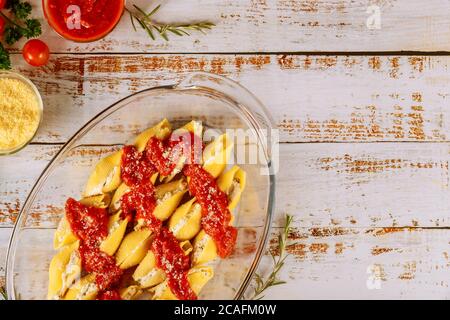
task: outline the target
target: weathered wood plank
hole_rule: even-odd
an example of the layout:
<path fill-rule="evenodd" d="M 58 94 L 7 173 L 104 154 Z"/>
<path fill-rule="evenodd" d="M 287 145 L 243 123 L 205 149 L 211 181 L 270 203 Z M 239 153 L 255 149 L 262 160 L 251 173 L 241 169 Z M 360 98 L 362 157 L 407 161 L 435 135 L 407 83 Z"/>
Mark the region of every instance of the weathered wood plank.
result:
<path fill-rule="evenodd" d="M 5 286 L 5 277 L 4 277 L 6 269 L 6 261 L 9 239 L 12 233 L 12 228 L 0 228 L 0 286 Z"/>
<path fill-rule="evenodd" d="M 290 213 L 295 215 L 301 226 L 328 228 L 332 231 L 345 227 L 450 227 L 449 214 L 450 208 L 449 175 L 450 143 L 383 143 L 339 144 L 330 144 L 282 144 L 280 150 L 280 168 L 277 187 L 277 213 Z M 0 226 L 11 226 L 25 198 L 41 171 L 60 147 L 50 145 L 31 145 L 19 153 L 10 157 L 0 158 L 0 197 Z M 45 225 L 52 222 L 60 212 L 61 208 L 37 207 L 29 223 Z M 79 151 L 99 158 L 111 149 L 91 147 Z M 76 167 L 91 166 L 94 162 L 80 161 L 72 164 Z M 14 163 L 14 170 L 9 170 L 11 163 Z M 43 213 L 47 218 L 41 219 Z M 72 180 L 72 184 L 80 181 Z M 70 177 L 75 180 L 75 174 Z"/>
<path fill-rule="evenodd" d="M 266 299 L 450 299 L 449 283 L 450 261 L 449 257 L 450 229 L 390 228 L 376 228 L 372 229 L 348 228 L 339 232 L 321 233 L 298 227 L 290 236 L 292 242 L 288 249 L 291 255 L 287 260 L 280 278 L 287 281 L 286 285 L 275 287 L 267 292 Z M 266 270 L 270 264 L 270 259 L 266 258 L 259 270 Z M 275 238 L 271 238 L 271 249 L 276 251 L 277 245 Z"/>
<path fill-rule="evenodd" d="M 248 55 L 150 55 L 112 55 L 108 56 L 86 55 L 54 55 L 48 66 L 41 69 L 26 66 L 19 56 L 13 57 L 18 70 L 33 79 L 42 93 L 45 105 L 44 122 L 34 142 L 64 142 L 93 116 L 121 98 L 150 87 L 175 83 L 186 77 L 184 73 L 201 70 L 225 75 L 240 82 L 264 102 L 271 112 L 280 131 L 281 142 L 440 141 L 448 141 L 450 135 L 449 76 L 450 57 L 346 56 Z M 106 127 L 105 132 L 108 136 L 128 130 L 133 132 L 137 129 L 131 124 L 119 124 L 114 127 Z"/>
<path fill-rule="evenodd" d="M 216 23 L 217 27 L 206 35 L 195 33 L 190 37 L 180 38 L 173 36 L 169 43 L 161 39 L 153 41 L 141 30 L 134 34 L 129 17 L 125 15 L 115 30 L 103 40 L 94 43 L 82 44 L 63 41 L 45 22 L 43 38 L 50 44 L 52 52 L 218 52 L 278 52 L 301 51 L 380 51 L 421 50 L 425 51 L 450 50 L 450 22 L 448 18 L 450 4 L 444 0 L 419 1 L 399 0 L 392 1 L 336 0 L 234 0 L 218 1 L 212 0 L 158 1 L 134 0 L 128 2 L 129 8 L 134 3 L 150 9 L 162 2 L 164 6 L 155 17 L 159 22 L 188 22 L 196 20 L 208 20 Z M 368 17 L 379 17 L 380 29 L 369 29 L 367 25 Z M 42 17 L 40 0 L 32 0 L 37 10 L 36 16 Z"/>
<path fill-rule="evenodd" d="M 349 227 L 337 232 L 321 232 L 301 227 L 297 222 L 289 237 L 290 243 L 288 250 L 291 255 L 287 260 L 280 277 L 288 282 L 285 285 L 273 288 L 267 292 L 266 299 L 336 299 L 341 298 L 360 299 L 450 299 L 448 274 L 450 270 L 449 250 L 450 238 L 450 231 L 445 229 L 374 228 L 370 229 Z M 0 228 L 0 285 L 3 281 L 6 245 L 11 232 L 11 228 Z M 277 247 L 276 232 L 279 230 L 274 228 L 270 243 L 270 250 L 276 255 Z M 258 271 L 263 274 L 271 267 L 267 253 Z M 40 287 L 44 284 L 36 284 Z"/>

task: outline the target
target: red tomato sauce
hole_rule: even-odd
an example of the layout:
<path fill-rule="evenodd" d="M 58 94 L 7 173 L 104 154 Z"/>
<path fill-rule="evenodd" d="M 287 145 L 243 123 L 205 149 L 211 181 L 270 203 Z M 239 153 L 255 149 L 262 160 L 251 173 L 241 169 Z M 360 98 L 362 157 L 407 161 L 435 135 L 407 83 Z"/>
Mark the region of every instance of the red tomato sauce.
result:
<path fill-rule="evenodd" d="M 183 157 L 184 162 L 189 164 L 201 162 L 203 147 L 202 139 L 189 132 L 185 132 L 178 135 L 173 134 L 167 140 L 161 140 L 153 136 L 148 142 L 146 148 L 147 157 L 151 163 L 155 166 L 158 172 L 163 176 L 171 174 L 174 169 Z"/>
<path fill-rule="evenodd" d="M 47 18 L 52 27 L 59 33 L 66 38 L 76 41 L 93 41 L 101 38 L 110 32 L 120 19 L 124 9 L 124 0 L 43 0 L 44 11 Z"/>
<path fill-rule="evenodd" d="M 99 248 L 100 242 L 108 236 L 108 222 L 109 218 L 106 209 L 98 208 L 84 205 L 70 197 L 66 203 L 66 216 L 72 231 L 80 240 L 79 251 L 83 267 L 87 272 L 91 272 L 95 274 L 95 280 L 97 285 L 100 290 L 105 290 L 117 283 L 124 272 L 115 264 L 115 258 L 103 253 Z"/>
<path fill-rule="evenodd" d="M 231 214 L 228 208 L 228 199 L 226 194 L 220 190 L 214 178 L 199 165 L 187 165 L 183 171 L 186 176 L 190 177 L 189 184 L 189 189 L 191 194 L 196 197 L 202 209 L 202 219 L 201 224 L 206 233 L 213 238 L 216 244 L 219 257 L 226 258 L 231 254 L 235 246 L 237 235 L 237 229 L 229 225 L 231 218 Z"/>
<path fill-rule="evenodd" d="M 156 169 L 147 157 L 147 153 L 145 152 L 139 153 L 134 146 L 124 146 L 121 161 L 121 177 L 127 186 L 135 186 L 143 184 L 148 182 L 153 174 L 157 172 Z"/>
<path fill-rule="evenodd" d="M 93 239 L 99 241 L 108 235 L 108 229 L 107 227 L 109 218 L 106 209 L 94 207 L 86 206 L 70 197 L 66 202 L 65 210 L 67 219 L 70 225 L 72 231 L 79 239 L 87 241 Z"/>
<path fill-rule="evenodd" d="M 116 290 L 110 290 L 102 292 L 97 296 L 97 300 L 122 300 L 120 295 L 118 291 Z"/>
<path fill-rule="evenodd" d="M 119 268 L 116 264 L 115 258 L 112 256 L 110 256 L 100 250 L 98 246 L 95 245 L 89 241 L 84 241 L 80 243 L 79 251 L 83 266 L 83 267 L 87 272 L 95 274 L 95 280 L 97 285 L 100 290 L 106 290 L 119 282 L 123 274 L 123 270 Z"/>
<path fill-rule="evenodd" d="M 121 201 L 122 217 L 130 220 L 131 221 L 143 219 L 146 226 L 151 230 L 158 230 L 162 226 L 162 222 L 153 215 L 153 212 L 156 207 L 155 189 L 152 183 L 150 181 L 145 184 L 134 187 L 132 187 L 130 191 L 122 196 Z"/>
<path fill-rule="evenodd" d="M 189 256 L 186 256 L 180 246 L 179 243 L 172 233 L 166 228 L 161 228 L 159 232 L 156 235 L 152 243 L 151 249 L 156 258 L 157 266 L 165 272 L 168 280 L 168 285 L 174 295 L 180 300 L 195 300 L 198 298 L 191 288 L 187 278 L 187 273 L 190 267 L 190 260 Z"/>

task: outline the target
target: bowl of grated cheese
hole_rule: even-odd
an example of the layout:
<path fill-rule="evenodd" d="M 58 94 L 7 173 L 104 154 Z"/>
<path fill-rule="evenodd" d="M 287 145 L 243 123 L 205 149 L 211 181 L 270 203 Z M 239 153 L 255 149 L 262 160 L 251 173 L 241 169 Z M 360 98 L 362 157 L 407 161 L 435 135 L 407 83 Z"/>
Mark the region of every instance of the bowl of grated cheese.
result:
<path fill-rule="evenodd" d="M 25 77 L 17 73 L 6 71 L 0 71 L 0 155 L 5 155 L 17 152 L 26 146 L 34 137 L 42 120 L 43 108 L 43 104 L 41 96 L 35 85 Z"/>

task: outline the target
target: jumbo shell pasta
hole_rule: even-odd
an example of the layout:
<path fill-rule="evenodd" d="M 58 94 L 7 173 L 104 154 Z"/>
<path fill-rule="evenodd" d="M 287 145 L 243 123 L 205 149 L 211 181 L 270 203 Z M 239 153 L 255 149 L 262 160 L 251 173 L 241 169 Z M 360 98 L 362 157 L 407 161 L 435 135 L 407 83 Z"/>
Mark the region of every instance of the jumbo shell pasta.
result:
<path fill-rule="evenodd" d="M 227 134 L 223 134 L 215 139 L 214 141 L 207 145 L 203 153 L 203 168 L 215 178 L 217 178 L 223 171 L 225 169 L 230 157 L 232 151 L 233 145 L 232 141 Z"/>
<path fill-rule="evenodd" d="M 192 239 L 201 229 L 201 219 L 202 215 L 201 210 L 202 210 L 200 204 L 197 203 L 195 198 L 192 199 L 178 207 L 171 217 L 169 221 L 168 226 L 170 230 L 178 240 L 182 241 Z"/>
<path fill-rule="evenodd" d="M 89 274 L 78 281 L 73 285 L 71 287 L 64 296 L 64 300 L 94 300 L 98 294 L 99 290 L 95 282 L 95 278 L 93 274 Z"/>
<path fill-rule="evenodd" d="M 232 248 L 237 230 L 232 227 L 233 216 L 230 212 L 236 208 L 246 185 L 246 173 L 236 165 L 226 171 L 233 147 L 232 141 L 225 133 L 203 148 L 203 155 L 198 159 L 186 159 L 194 153 L 175 153 L 177 143 L 193 146 L 203 135 L 203 123 L 193 120 L 172 133 L 172 125 L 165 119 L 138 135 L 131 148 L 119 150 L 100 160 L 93 170 L 79 201 L 69 199 L 66 205 L 66 215 L 62 218 L 54 235 L 54 248 L 59 250 L 50 264 L 48 299 L 86 300 L 99 299 L 195 299 L 214 274 L 211 262 L 219 257 L 224 258 L 231 253 L 229 249 L 225 254 L 224 248 Z M 218 232 L 228 232 L 230 236 L 227 244 L 217 236 Z M 172 287 L 173 279 L 181 282 L 176 287 Z M 193 141 L 183 141 L 188 135 Z M 123 159 L 137 159 L 132 161 Z"/>
<path fill-rule="evenodd" d="M 197 267 L 190 269 L 188 273 L 188 280 L 190 285 L 195 293 L 199 294 L 202 289 L 211 278 L 213 277 L 214 273 L 213 269 L 211 267 L 203 266 L 197 266 Z M 177 300 L 177 297 L 173 293 L 168 285 L 167 280 L 153 289 L 154 294 L 153 299 L 156 300 Z"/>
<path fill-rule="evenodd" d="M 116 262 L 119 267 L 123 269 L 127 269 L 139 264 L 145 256 L 149 249 L 151 241 L 151 231 L 144 229 L 136 230 L 126 235 L 121 244 L 116 254 Z"/>
<path fill-rule="evenodd" d="M 158 219 L 164 221 L 168 219 L 176 209 L 180 203 L 181 199 L 187 191 L 187 186 L 186 182 L 182 178 L 180 180 L 161 185 L 156 188 L 157 207 L 155 209 L 153 213 Z"/>
<path fill-rule="evenodd" d="M 55 255 L 50 263 L 49 274 L 48 299 L 59 299 L 65 294 L 67 290 L 77 279 L 81 274 L 81 260 L 78 252 L 79 242 L 77 241 L 64 247 Z"/>
<path fill-rule="evenodd" d="M 120 211 L 115 214 L 109 218 L 108 227 L 108 235 L 106 239 L 101 242 L 100 246 L 100 250 L 111 256 L 114 254 L 119 247 L 125 234 L 127 225 L 128 223 L 128 219 L 121 219 L 121 213 Z"/>

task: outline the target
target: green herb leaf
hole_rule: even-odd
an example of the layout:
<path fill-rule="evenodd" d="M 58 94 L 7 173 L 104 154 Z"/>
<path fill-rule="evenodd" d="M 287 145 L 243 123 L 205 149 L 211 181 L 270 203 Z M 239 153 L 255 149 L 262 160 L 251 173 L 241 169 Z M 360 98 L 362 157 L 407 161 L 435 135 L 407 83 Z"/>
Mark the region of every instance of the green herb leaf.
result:
<path fill-rule="evenodd" d="M 31 4 L 27 2 L 22 2 L 19 0 L 9 0 L 7 3 L 6 8 L 11 10 L 12 13 L 19 19 L 25 19 L 31 14 L 32 8 Z"/>
<path fill-rule="evenodd" d="M 151 17 L 152 16 L 160 9 L 161 5 L 160 4 L 152 10 L 147 16 L 147 17 Z"/>
<path fill-rule="evenodd" d="M 0 42 L 0 69 L 8 70 L 11 69 L 11 63 L 9 54 Z"/>
<path fill-rule="evenodd" d="M 135 32 L 137 31 L 136 25 L 135 24 L 133 15 L 130 13 L 130 17 L 131 23 Z"/>
<path fill-rule="evenodd" d="M 130 11 L 129 9 L 125 9 L 129 12 L 131 19 L 132 25 L 135 31 L 137 31 L 134 21 L 136 19 L 141 26 L 148 34 L 154 41 L 155 38 L 152 30 L 156 30 L 162 39 L 169 41 L 168 32 L 169 32 L 178 36 L 190 36 L 190 33 L 186 30 L 193 30 L 201 32 L 205 34 L 205 30 L 210 30 L 216 24 L 209 22 L 201 22 L 190 24 L 182 24 L 178 25 L 168 24 L 161 24 L 154 22 L 151 18 L 155 13 L 159 11 L 161 5 L 159 5 L 153 9 L 150 13 L 146 13 L 143 9 L 136 5 L 133 5 L 137 12 Z"/>
<path fill-rule="evenodd" d="M 278 279 L 278 274 L 284 266 L 286 258 L 289 256 L 286 253 L 286 249 L 288 237 L 291 230 L 291 225 L 294 218 L 290 215 L 286 215 L 284 227 L 278 238 L 279 251 L 279 255 L 271 254 L 273 265 L 272 271 L 265 280 L 260 274 L 256 273 L 254 277 L 255 282 L 254 291 L 253 297 L 250 299 L 255 300 L 260 300 L 265 296 L 261 294 L 267 289 L 274 286 L 285 284 L 286 282 L 282 280 Z"/>
<path fill-rule="evenodd" d="M 6 42 L 8 45 L 12 45 L 21 39 L 23 35 L 23 29 L 19 27 L 13 25 L 9 25 L 5 28 L 4 37 L 4 38 Z"/>
<path fill-rule="evenodd" d="M 143 16 L 148 17 L 150 16 L 146 13 L 145 12 L 145 11 L 136 5 L 133 5 L 133 7 L 139 11 Z"/>
<path fill-rule="evenodd" d="M 38 37 L 41 33 L 42 32 L 41 27 L 41 23 L 36 19 L 26 19 L 25 22 L 26 28 L 24 34 L 28 39 L 31 38 Z"/>

